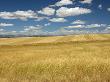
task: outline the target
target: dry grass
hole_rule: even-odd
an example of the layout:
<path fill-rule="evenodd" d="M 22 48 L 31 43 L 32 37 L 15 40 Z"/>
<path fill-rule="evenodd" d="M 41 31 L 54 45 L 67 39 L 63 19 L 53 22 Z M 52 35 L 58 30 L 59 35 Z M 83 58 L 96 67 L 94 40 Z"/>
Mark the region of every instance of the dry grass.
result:
<path fill-rule="evenodd" d="M 0 45 L 0 82 L 110 82 L 110 36 L 109 34 L 107 35 L 84 35 L 66 36 L 50 37 L 26 38 L 28 39 L 23 38 L 7 39 L 4 40 L 4 41 L 0 39 L 1 44 Z M 48 40 L 45 39 L 47 38 Z M 9 43 L 7 42 L 10 41 Z"/>

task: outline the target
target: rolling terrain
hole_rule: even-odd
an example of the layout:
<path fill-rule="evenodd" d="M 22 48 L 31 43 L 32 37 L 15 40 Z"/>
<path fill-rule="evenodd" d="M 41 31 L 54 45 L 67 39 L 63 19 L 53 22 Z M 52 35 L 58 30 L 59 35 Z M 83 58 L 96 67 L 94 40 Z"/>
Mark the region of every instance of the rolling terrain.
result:
<path fill-rule="evenodd" d="M 43 37 L 31 37 L 13 38 L 0 38 L 0 82 L 110 82 L 110 34 L 91 34 L 87 35 L 75 35 L 63 36 Z"/>
<path fill-rule="evenodd" d="M 28 37 L 14 38 L 1 38 L 0 41 L 0 45 L 18 45 L 31 44 L 35 44 L 44 43 L 42 44 L 49 43 L 54 43 L 52 44 L 57 43 L 68 42 L 66 43 L 73 42 L 83 42 L 87 41 L 85 42 L 96 41 L 106 41 L 110 40 L 110 34 L 90 34 L 88 35 L 75 35 L 61 36 L 46 37 Z"/>

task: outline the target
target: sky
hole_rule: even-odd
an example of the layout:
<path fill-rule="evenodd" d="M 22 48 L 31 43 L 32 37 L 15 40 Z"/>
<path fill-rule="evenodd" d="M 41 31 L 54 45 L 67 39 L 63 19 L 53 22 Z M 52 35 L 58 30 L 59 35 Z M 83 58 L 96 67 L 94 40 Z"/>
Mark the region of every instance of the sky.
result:
<path fill-rule="evenodd" d="M 1 0 L 0 3 L 0 35 L 61 35 L 76 34 L 95 33 L 110 33 L 110 0 L 10 0 Z"/>

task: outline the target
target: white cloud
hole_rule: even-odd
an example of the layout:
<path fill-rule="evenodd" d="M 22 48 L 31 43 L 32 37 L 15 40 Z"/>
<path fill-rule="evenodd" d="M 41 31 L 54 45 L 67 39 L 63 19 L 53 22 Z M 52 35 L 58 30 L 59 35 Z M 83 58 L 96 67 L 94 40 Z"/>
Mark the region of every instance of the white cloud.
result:
<path fill-rule="evenodd" d="M 44 26 L 48 26 L 52 23 L 46 23 L 48 24 L 44 24 Z"/>
<path fill-rule="evenodd" d="M 74 21 L 70 24 L 85 24 L 87 22 L 80 20 L 75 20 L 77 21 Z"/>
<path fill-rule="evenodd" d="M 60 17 L 74 16 L 78 15 L 87 14 L 92 12 L 90 9 L 82 8 L 77 7 L 73 8 L 62 7 L 56 11 L 56 15 Z"/>
<path fill-rule="evenodd" d="M 105 24 L 89 24 L 91 25 L 87 25 L 86 28 L 94 28 L 101 27 L 105 27 L 107 25 Z"/>
<path fill-rule="evenodd" d="M 49 21 L 54 22 L 67 22 L 67 20 L 63 18 L 52 18 L 54 19 L 50 19 Z"/>
<path fill-rule="evenodd" d="M 106 9 L 109 11 L 110 11 L 110 8 Z"/>
<path fill-rule="evenodd" d="M 39 17 L 34 21 L 41 21 L 45 19 L 51 19 L 49 17 L 45 17 L 41 16 L 43 17 Z"/>
<path fill-rule="evenodd" d="M 45 15 L 50 16 L 55 14 L 55 9 L 47 7 L 45 8 L 41 9 L 43 10 L 38 11 L 39 14 L 41 14 Z"/>
<path fill-rule="evenodd" d="M 106 33 L 110 33 L 110 27 L 108 25 L 107 29 L 106 27 L 104 31 L 101 32 Z"/>
<path fill-rule="evenodd" d="M 28 27 L 23 30 L 25 31 L 31 31 L 29 32 L 39 30 L 42 28 L 40 25 L 35 25 L 37 26 L 26 26 L 24 27 Z"/>
<path fill-rule="evenodd" d="M 106 28 L 110 30 L 110 27 L 108 27 Z"/>
<path fill-rule="evenodd" d="M 17 35 L 17 31 L 7 31 L 3 29 L 0 29 L 0 35 L 2 35 L 2 37 L 5 37 L 5 35 L 9 36 L 10 35 Z"/>
<path fill-rule="evenodd" d="M 87 4 L 91 4 L 92 2 L 92 0 L 83 0 L 79 2 L 82 2 L 80 3 Z"/>
<path fill-rule="evenodd" d="M 54 5 L 57 6 L 70 5 L 74 3 L 70 0 L 61 0 Z"/>
<path fill-rule="evenodd" d="M 37 18 L 37 14 L 33 11 L 31 10 L 27 10 L 29 11 L 18 11 L 14 12 L 15 16 L 17 17 L 17 16 L 22 20 L 26 20 L 28 18 Z"/>
<path fill-rule="evenodd" d="M 77 34 L 84 34 L 95 33 L 99 33 L 99 31 L 97 30 L 91 30 L 93 31 L 87 30 L 68 30 L 64 28 L 60 28 L 62 29 L 59 29 L 55 31 L 50 33 L 50 35 L 64 35 Z"/>
<path fill-rule="evenodd" d="M 12 33 L 17 33 L 17 31 L 12 31 Z"/>
<path fill-rule="evenodd" d="M 5 29 L 0 29 L 0 32 L 3 32 L 4 30 Z"/>
<path fill-rule="evenodd" d="M 69 29 L 76 28 L 93 28 L 102 27 L 106 27 L 108 25 L 104 24 L 91 24 L 89 25 L 76 25 L 64 27 L 65 28 Z"/>
<path fill-rule="evenodd" d="M 15 17 L 13 13 L 14 12 L 7 12 L 3 11 L 5 12 L 0 12 L 0 18 L 7 19 L 15 19 Z"/>
<path fill-rule="evenodd" d="M 102 9 L 102 5 L 101 4 L 97 7 L 100 9 Z"/>
<path fill-rule="evenodd" d="M 26 28 L 22 31 L 19 32 L 19 34 L 24 35 L 38 35 L 42 34 L 43 30 L 42 32 L 42 26 L 41 25 L 37 25 L 35 26 L 25 26 Z"/>
<path fill-rule="evenodd" d="M 29 18 L 37 18 L 37 13 L 33 12 L 35 11 L 29 10 L 27 11 L 19 11 L 11 12 L 7 12 L 3 11 L 5 12 L 0 12 L 0 18 L 5 19 L 16 19 L 27 20 Z"/>
<path fill-rule="evenodd" d="M 69 29 L 76 28 L 84 28 L 84 25 L 75 25 L 71 26 L 64 27 Z"/>
<path fill-rule="evenodd" d="M 14 26 L 14 24 L 4 23 L 0 23 L 0 27 L 5 27 L 10 26 Z"/>

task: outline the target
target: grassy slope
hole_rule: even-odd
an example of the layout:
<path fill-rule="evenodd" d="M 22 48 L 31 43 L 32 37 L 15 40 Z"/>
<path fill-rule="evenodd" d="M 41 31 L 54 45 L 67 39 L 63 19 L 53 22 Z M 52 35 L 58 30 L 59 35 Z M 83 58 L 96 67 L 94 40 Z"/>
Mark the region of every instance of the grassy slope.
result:
<path fill-rule="evenodd" d="M 99 35 L 95 34 L 97 35 L 83 35 L 67 36 L 47 37 L 21 38 L 1 39 L 0 40 L 0 82 L 109 82 L 110 80 L 110 34 L 105 34 Z"/>
<path fill-rule="evenodd" d="M 97 40 L 101 41 L 106 40 L 110 40 L 110 34 L 91 34 L 93 35 L 89 34 L 91 35 L 77 35 L 63 36 L 48 37 L 29 37 L 15 38 L 1 38 L 0 41 L 0 45 L 18 45 L 29 44 L 44 43 L 55 43 L 62 42 L 60 43 L 65 42 L 72 42 L 81 41 L 79 42 L 84 41 L 99 41 Z"/>

